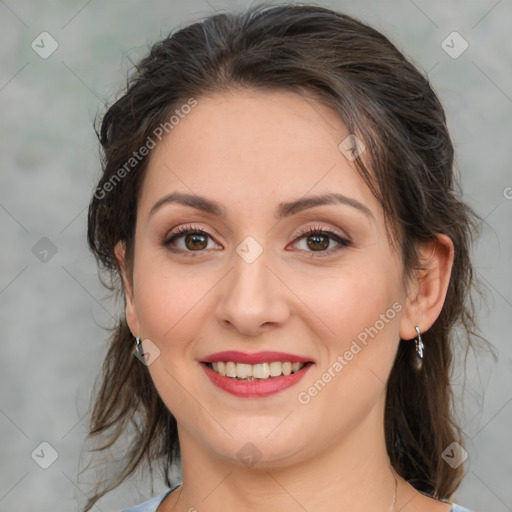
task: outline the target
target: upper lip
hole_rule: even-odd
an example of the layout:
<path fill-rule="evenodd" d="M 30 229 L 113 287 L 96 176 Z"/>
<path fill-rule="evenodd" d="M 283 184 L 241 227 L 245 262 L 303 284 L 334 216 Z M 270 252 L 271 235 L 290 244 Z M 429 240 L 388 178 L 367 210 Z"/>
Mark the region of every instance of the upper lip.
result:
<path fill-rule="evenodd" d="M 224 351 L 211 354 L 201 361 L 210 363 L 217 362 L 231 362 L 247 364 L 255 364 L 278 361 L 281 362 L 299 362 L 303 363 L 312 362 L 311 359 L 297 355 L 288 353 L 271 351 L 266 351 L 254 353 L 247 353 L 236 351 Z"/>

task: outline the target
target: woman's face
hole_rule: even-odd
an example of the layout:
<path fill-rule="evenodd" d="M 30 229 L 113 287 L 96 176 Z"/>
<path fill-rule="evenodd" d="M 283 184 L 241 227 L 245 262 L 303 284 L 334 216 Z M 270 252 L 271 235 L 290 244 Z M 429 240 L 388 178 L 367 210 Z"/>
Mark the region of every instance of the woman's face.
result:
<path fill-rule="evenodd" d="M 381 207 L 353 166 L 352 155 L 338 147 L 350 135 L 336 113 L 320 103 L 290 92 L 242 91 L 202 98 L 152 151 L 138 206 L 132 286 L 128 291 L 127 319 L 133 334 L 144 339 L 145 350 L 155 356 L 148 369 L 162 399 L 177 420 L 181 434 L 218 457 L 237 460 L 248 454 L 258 458 L 260 465 L 274 466 L 304 460 L 335 444 L 360 428 L 381 436 L 386 381 L 392 366 L 405 319 L 406 301 L 401 260 L 388 243 Z M 226 365 L 226 371 L 251 372 L 262 379 L 247 382 L 223 376 L 204 364 L 215 352 L 234 351 L 252 355 L 270 351 L 288 354 L 283 356 L 265 354 L 245 361 L 259 362 L 259 366 Z M 269 371 L 289 373 L 289 364 L 278 366 L 278 362 L 310 361 L 296 375 L 264 378 Z M 219 355 L 222 362 L 244 362 L 241 354 Z"/>

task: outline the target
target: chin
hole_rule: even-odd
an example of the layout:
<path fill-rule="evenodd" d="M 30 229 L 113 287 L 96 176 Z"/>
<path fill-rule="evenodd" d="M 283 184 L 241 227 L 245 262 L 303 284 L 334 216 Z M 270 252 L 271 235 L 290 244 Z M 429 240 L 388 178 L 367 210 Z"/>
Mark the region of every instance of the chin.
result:
<path fill-rule="evenodd" d="M 296 464 L 302 459 L 307 458 L 312 454 L 307 453 L 312 448 L 311 440 L 315 435 L 309 436 L 309 448 L 307 443 L 303 443 L 300 438 L 305 433 L 299 431 L 295 434 L 288 429 L 279 435 L 278 431 L 275 427 L 278 423 L 273 422 L 273 426 L 269 428 L 266 421 L 259 430 L 254 424 L 250 433 L 242 430 L 234 431 L 228 429 L 233 437 L 223 435 L 221 439 L 205 439 L 203 444 L 210 445 L 212 451 L 222 458 L 231 462 L 235 461 L 248 468 L 254 467 L 260 469 L 281 467 Z"/>

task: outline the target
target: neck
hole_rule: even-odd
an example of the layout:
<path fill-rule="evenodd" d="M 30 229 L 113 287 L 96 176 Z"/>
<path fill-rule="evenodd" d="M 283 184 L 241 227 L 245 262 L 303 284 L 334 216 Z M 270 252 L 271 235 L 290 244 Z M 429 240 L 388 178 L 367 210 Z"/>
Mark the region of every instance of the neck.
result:
<path fill-rule="evenodd" d="M 249 512 L 261 511 L 263 505 L 271 505 L 273 512 L 289 512 L 290 508 L 300 510 L 335 510 L 357 512 L 371 510 L 378 512 L 388 512 L 393 509 L 396 489 L 396 480 L 387 455 L 383 427 L 383 404 L 379 404 L 358 426 L 312 458 L 287 465 L 265 462 L 263 458 L 252 467 L 246 467 L 242 464 L 220 456 L 208 450 L 186 430 L 178 426 L 182 460 L 183 485 L 174 499 L 161 508 L 166 512 L 183 512 L 196 509 L 211 512 L 227 512 L 243 510 Z"/>

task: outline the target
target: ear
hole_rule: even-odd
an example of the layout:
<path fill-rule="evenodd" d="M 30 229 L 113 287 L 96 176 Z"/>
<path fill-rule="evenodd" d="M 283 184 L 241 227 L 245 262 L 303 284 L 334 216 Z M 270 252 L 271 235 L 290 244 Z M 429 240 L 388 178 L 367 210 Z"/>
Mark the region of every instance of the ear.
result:
<path fill-rule="evenodd" d="M 123 284 L 123 288 L 125 299 L 125 314 L 127 323 L 134 337 L 139 336 L 140 330 L 138 318 L 135 304 L 131 276 L 127 270 L 126 253 L 126 247 L 124 242 L 119 241 L 114 248 L 115 255 L 121 271 L 121 276 Z"/>
<path fill-rule="evenodd" d="M 417 325 L 422 333 L 426 332 L 433 324 L 440 314 L 446 297 L 454 258 L 454 248 L 452 240 L 448 236 L 440 234 L 431 242 L 423 244 L 420 249 L 420 261 L 425 268 L 417 272 L 415 277 L 410 283 L 405 310 L 400 323 L 400 338 L 407 340 L 417 337 L 415 328 Z"/>

